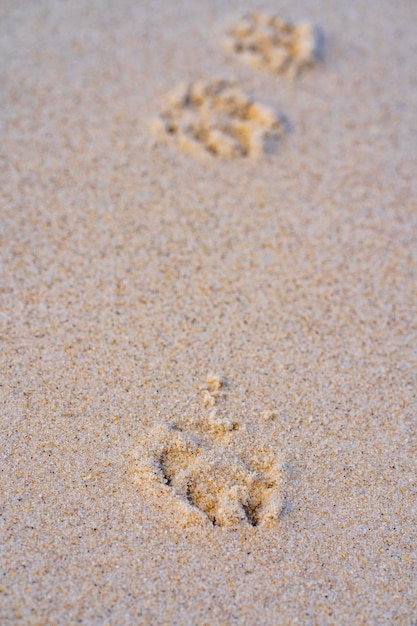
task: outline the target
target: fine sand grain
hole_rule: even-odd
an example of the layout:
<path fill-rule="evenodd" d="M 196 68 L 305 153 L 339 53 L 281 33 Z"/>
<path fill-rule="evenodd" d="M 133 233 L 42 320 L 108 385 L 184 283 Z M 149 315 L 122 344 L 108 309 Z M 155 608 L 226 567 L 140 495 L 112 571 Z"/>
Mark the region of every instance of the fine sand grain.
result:
<path fill-rule="evenodd" d="M 0 4 L 1 429 L 0 576 L 0 625 L 167 625 L 413 625 L 417 624 L 416 528 L 417 216 L 417 5 L 414 1 L 302 0 L 242 4 L 234 0 L 52 1 L 6 0 Z M 281 35 L 260 22 L 276 15 L 283 25 L 310 24 L 301 57 L 295 54 L 294 31 Z M 254 42 L 241 39 L 232 55 L 223 42 L 246 15 L 252 16 Z M 248 44 L 259 63 L 241 63 Z M 186 89 L 167 103 L 165 97 L 181 83 Z M 312 33 L 324 36 L 318 60 Z M 150 123 L 159 116 L 160 134 L 154 134 Z"/>

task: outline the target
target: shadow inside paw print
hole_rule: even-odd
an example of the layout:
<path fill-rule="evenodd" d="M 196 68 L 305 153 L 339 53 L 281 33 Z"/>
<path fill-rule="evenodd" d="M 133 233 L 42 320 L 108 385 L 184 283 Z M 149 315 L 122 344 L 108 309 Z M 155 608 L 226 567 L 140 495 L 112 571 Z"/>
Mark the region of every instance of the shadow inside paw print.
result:
<path fill-rule="evenodd" d="M 322 37 L 320 32 L 308 23 L 295 25 L 284 21 L 275 16 L 260 12 L 256 12 L 246 16 L 233 28 L 228 32 L 227 47 L 246 63 L 260 69 L 267 70 L 274 73 L 286 72 L 293 76 L 304 66 L 310 65 L 322 57 Z"/>
<path fill-rule="evenodd" d="M 181 147 L 192 152 L 203 154 L 209 154 L 224 158 L 254 156 L 262 155 L 282 130 L 282 126 L 276 114 L 271 108 L 253 101 L 233 82 L 222 80 L 200 80 L 193 83 L 180 86 L 168 99 L 166 108 L 155 122 L 155 128 L 162 137 L 175 139 Z"/>

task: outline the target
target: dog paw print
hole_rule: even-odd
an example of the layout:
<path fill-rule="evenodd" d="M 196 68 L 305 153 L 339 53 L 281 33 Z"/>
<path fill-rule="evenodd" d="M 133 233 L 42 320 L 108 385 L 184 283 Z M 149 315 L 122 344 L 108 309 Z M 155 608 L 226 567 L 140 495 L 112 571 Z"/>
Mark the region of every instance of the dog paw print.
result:
<path fill-rule="evenodd" d="M 241 526 L 252 527 L 267 525 L 278 518 L 283 507 L 285 481 L 282 467 L 275 450 L 265 442 L 254 441 L 245 435 L 245 429 L 232 420 L 226 420 L 221 415 L 214 418 L 212 414 L 217 407 L 209 404 L 210 408 L 207 415 L 191 420 L 184 419 L 154 428 L 136 452 L 136 475 L 140 483 L 148 487 L 153 495 L 167 498 L 178 511 L 178 518 L 188 519 L 190 523 L 203 523 L 234 528 Z M 224 379 L 210 375 L 204 390 L 218 402 L 225 400 Z"/>
<path fill-rule="evenodd" d="M 252 467 L 230 448 L 211 444 L 206 441 L 188 434 L 177 433 L 165 448 L 159 460 L 161 474 L 167 485 L 175 491 L 176 495 L 183 498 L 206 515 L 214 525 L 225 526 L 234 526 L 244 523 L 256 526 L 263 520 L 264 516 L 270 514 L 275 482 L 274 478 Z"/>
<path fill-rule="evenodd" d="M 154 122 L 154 128 L 161 138 L 174 140 L 185 150 L 196 153 L 212 155 L 225 158 L 258 156 L 269 150 L 270 146 L 278 137 L 282 130 L 282 126 L 275 112 L 270 107 L 254 101 L 249 97 L 233 82 L 222 80 L 199 80 L 189 84 L 180 85 L 167 99 L 167 106 Z"/>
<path fill-rule="evenodd" d="M 228 32 L 227 47 L 243 61 L 248 64 L 259 69 L 267 70 L 273 73 L 281 73 L 285 72 L 293 76 L 302 68 L 312 64 L 320 57 L 320 39 L 318 31 L 308 23 L 300 24 L 287 23 L 276 16 L 260 12 L 256 12 L 246 16 Z"/>

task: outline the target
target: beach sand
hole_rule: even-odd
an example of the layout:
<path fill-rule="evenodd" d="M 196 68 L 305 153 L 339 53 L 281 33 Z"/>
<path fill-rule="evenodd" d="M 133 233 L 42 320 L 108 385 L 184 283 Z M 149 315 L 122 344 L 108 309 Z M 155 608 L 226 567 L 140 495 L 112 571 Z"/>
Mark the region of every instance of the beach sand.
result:
<path fill-rule="evenodd" d="M 247 625 L 310 624 L 417 624 L 416 530 L 417 212 L 417 4 L 412 1 L 265 0 L 261 5 L 202 0 L 28 2 L 6 0 L 0 5 L 1 297 L 1 491 L 0 624 L 243 624 Z M 281 133 L 263 153 L 241 155 L 239 146 L 225 149 L 228 156 L 185 148 L 175 137 L 164 139 L 152 133 L 152 120 L 163 112 L 166 95 L 182 82 L 230 80 L 254 102 L 276 112 Z M 260 9 L 283 19 L 319 27 L 324 43 L 323 59 L 290 75 L 244 63 L 223 44 L 226 33 L 248 12 Z M 224 146 L 218 119 L 210 117 L 210 132 Z"/>

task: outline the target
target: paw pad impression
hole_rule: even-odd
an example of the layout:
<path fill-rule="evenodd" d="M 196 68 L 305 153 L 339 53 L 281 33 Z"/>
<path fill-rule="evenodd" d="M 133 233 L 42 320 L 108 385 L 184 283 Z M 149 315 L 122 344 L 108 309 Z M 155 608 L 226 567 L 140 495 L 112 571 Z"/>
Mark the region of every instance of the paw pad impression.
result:
<path fill-rule="evenodd" d="M 308 23 L 294 24 L 286 22 L 275 16 L 260 12 L 255 12 L 247 15 L 228 32 L 227 48 L 240 57 L 242 61 L 259 69 L 267 70 L 273 73 L 287 72 L 294 75 L 303 67 L 314 63 L 319 55 L 319 39 L 317 30 Z"/>
<path fill-rule="evenodd" d="M 268 150 L 268 143 L 277 138 L 282 130 L 282 126 L 276 114 L 272 108 L 254 101 L 242 91 L 236 83 L 225 80 L 198 80 L 192 83 L 180 85 L 168 98 L 166 106 L 154 123 L 154 128 L 162 138 L 174 140 L 184 149 L 194 153 L 209 154 L 224 158 L 259 156 Z"/>
<path fill-rule="evenodd" d="M 282 465 L 275 449 L 261 437 L 249 437 L 245 425 L 232 420 L 222 412 L 217 404 L 226 402 L 224 379 L 210 375 L 203 389 L 203 410 L 199 416 L 156 426 L 148 432 L 134 453 L 136 480 L 152 499 L 171 505 L 180 522 L 187 524 L 209 524 L 237 529 L 241 525 L 254 527 L 266 525 L 278 519 L 283 507 L 285 482 Z M 215 409 L 207 399 L 207 394 L 213 398 Z"/>

